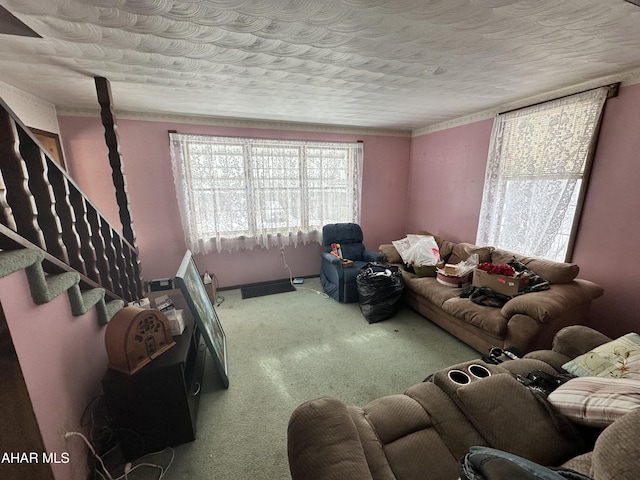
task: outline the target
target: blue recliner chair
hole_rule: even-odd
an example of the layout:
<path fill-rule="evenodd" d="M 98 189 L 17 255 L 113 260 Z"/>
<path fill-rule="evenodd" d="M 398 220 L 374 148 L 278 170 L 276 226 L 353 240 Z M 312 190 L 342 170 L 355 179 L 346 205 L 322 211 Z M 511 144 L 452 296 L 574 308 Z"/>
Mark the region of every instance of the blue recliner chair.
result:
<path fill-rule="evenodd" d="M 364 249 L 362 228 L 356 223 L 338 223 L 325 225 L 323 229 L 323 247 L 320 278 L 324 290 L 329 296 L 342 303 L 354 303 L 359 301 L 356 281 L 356 277 L 361 268 L 369 262 L 378 262 L 383 260 L 383 254 Z M 341 261 L 330 253 L 332 243 L 340 243 L 343 258 L 353 260 L 353 266 L 344 269 Z"/>

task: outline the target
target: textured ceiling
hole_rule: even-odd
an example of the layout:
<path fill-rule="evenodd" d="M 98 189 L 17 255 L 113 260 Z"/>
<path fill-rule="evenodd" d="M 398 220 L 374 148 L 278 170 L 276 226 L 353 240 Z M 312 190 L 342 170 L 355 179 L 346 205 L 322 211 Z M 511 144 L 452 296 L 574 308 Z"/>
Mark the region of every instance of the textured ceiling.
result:
<path fill-rule="evenodd" d="M 0 4 L 44 38 L 0 34 L 0 80 L 52 103 L 62 110 L 98 108 L 93 76 L 104 76 L 110 80 L 116 111 L 224 117 L 407 130 L 415 130 L 546 93 L 617 76 L 628 78 L 640 69 L 640 8 L 623 0 L 262 0 L 0 0 Z"/>

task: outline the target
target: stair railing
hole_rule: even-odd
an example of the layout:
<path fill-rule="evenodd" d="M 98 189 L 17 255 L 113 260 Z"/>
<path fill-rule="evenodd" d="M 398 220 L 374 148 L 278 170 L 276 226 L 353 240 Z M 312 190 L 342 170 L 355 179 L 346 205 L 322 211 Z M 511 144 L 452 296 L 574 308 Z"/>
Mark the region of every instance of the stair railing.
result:
<path fill-rule="evenodd" d="M 106 290 L 105 297 L 133 302 L 143 296 L 142 282 L 137 248 L 128 241 L 106 219 L 62 168 L 55 162 L 27 128 L 0 98 L 0 250 L 11 250 L 24 247 L 40 249 L 46 254 L 43 267 L 47 273 L 54 274 L 73 270 L 80 274 L 81 282 L 88 288 L 102 287 Z"/>

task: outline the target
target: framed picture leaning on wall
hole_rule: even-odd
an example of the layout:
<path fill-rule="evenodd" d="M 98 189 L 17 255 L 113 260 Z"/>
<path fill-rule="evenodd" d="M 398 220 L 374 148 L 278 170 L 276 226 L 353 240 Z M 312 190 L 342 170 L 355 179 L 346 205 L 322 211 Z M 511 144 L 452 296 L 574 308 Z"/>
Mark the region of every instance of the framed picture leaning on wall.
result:
<path fill-rule="evenodd" d="M 182 293 L 210 352 L 213 358 L 225 388 L 229 386 L 226 336 L 218 317 L 208 295 L 201 277 L 198 271 L 194 260 L 191 251 L 187 250 L 176 275 L 176 282 Z"/>

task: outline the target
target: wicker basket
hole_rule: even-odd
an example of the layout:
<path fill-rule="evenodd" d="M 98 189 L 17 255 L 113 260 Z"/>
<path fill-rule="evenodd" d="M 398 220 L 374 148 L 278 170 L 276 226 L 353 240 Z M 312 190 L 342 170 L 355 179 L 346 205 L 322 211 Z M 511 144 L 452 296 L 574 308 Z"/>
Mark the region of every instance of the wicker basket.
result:
<path fill-rule="evenodd" d="M 435 265 L 431 266 L 422 266 L 412 265 L 413 269 L 417 277 L 436 277 L 436 269 L 437 267 Z"/>

